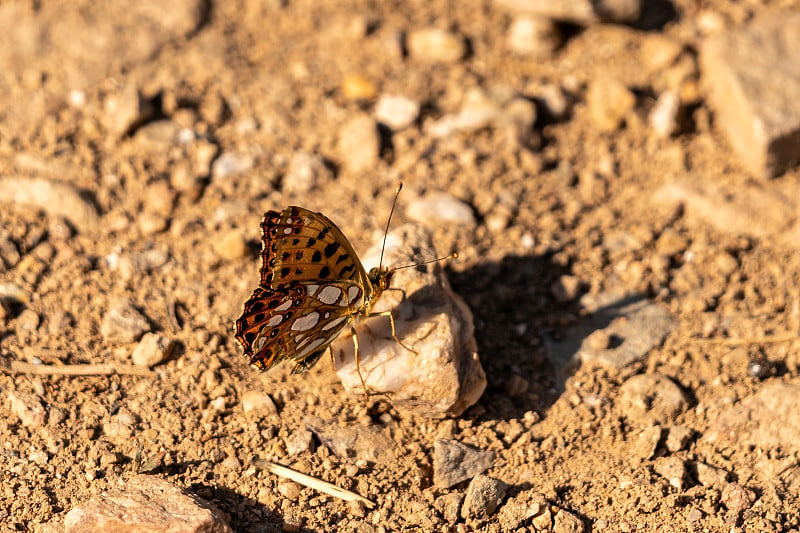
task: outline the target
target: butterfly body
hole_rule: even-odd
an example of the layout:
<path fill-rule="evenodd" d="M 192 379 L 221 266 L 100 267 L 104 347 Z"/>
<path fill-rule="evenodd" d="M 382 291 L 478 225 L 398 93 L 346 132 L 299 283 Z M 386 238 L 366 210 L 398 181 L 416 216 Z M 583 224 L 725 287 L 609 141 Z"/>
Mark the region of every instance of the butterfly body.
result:
<path fill-rule="evenodd" d="M 261 282 L 245 305 L 243 315 L 236 321 L 236 336 L 253 365 L 265 370 L 286 359 L 290 359 L 296 363 L 291 373 L 302 373 L 312 367 L 338 335 L 355 321 L 370 314 L 374 303 L 389 285 L 393 272 L 380 267 L 366 271 L 346 237 L 332 221 L 322 214 L 291 205 L 281 212 L 267 211 L 262 223 L 263 237 Z"/>

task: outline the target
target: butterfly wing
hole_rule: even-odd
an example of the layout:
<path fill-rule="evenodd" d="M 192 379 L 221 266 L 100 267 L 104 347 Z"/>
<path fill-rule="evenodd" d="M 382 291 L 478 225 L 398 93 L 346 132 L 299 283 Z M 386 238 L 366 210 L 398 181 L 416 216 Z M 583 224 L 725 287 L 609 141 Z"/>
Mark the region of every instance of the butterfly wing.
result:
<path fill-rule="evenodd" d="M 236 321 L 236 335 L 251 363 L 264 371 L 286 359 L 292 359 L 296 363 L 292 373 L 302 373 L 309 369 L 322 355 L 327 347 L 351 321 L 360 308 L 363 295 L 362 286 L 350 281 L 344 280 L 322 284 L 294 281 L 277 290 L 259 287 L 245 304 L 244 314 Z"/>
<path fill-rule="evenodd" d="M 279 213 L 275 211 L 268 211 L 262 221 L 263 239 L 261 278 L 261 286 L 265 288 L 280 289 L 297 280 L 316 280 L 320 283 L 327 283 L 332 281 L 351 280 L 368 289 L 370 285 L 365 270 L 348 240 L 335 224 L 323 214 L 310 211 L 302 207 L 290 206 Z"/>

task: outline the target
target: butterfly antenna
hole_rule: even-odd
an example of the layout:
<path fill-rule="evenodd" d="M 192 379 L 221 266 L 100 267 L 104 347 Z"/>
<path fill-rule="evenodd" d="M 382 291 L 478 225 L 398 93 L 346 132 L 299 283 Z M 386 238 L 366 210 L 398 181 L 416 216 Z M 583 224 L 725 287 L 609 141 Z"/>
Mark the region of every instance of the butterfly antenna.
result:
<path fill-rule="evenodd" d="M 393 202 L 387 222 L 381 252 L 379 263 L 379 272 L 382 267 L 382 261 L 384 254 L 388 232 L 391 220 L 396 204 L 399 194 L 402 189 L 403 185 L 402 181 L 398 183 L 395 195 Z"/>
<path fill-rule="evenodd" d="M 392 272 L 403 269 L 421 266 L 446 260 L 455 259 L 459 256 L 457 252 L 452 252 L 446 256 L 430 260 L 421 263 L 411 264 L 393 268 L 389 271 Z"/>

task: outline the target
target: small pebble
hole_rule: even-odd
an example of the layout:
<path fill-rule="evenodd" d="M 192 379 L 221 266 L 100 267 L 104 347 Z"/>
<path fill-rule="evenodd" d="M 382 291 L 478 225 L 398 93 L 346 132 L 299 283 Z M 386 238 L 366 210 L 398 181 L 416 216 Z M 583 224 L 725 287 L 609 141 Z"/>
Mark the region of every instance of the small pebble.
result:
<path fill-rule="evenodd" d="M 675 230 L 668 228 L 663 231 L 656 243 L 656 249 L 659 254 L 670 257 L 676 256 L 682 253 L 688 248 L 689 244 L 688 239 Z"/>
<path fill-rule="evenodd" d="M 277 415 L 278 411 L 273 401 L 268 394 L 258 391 L 247 391 L 242 395 L 241 400 L 242 407 L 245 415 L 252 415 L 261 417 L 266 416 L 272 416 Z"/>
<path fill-rule="evenodd" d="M 682 426 L 673 426 L 669 428 L 667 438 L 665 444 L 667 449 L 672 453 L 686 449 L 693 433 L 692 429 Z"/>
<path fill-rule="evenodd" d="M 655 422 L 661 424 L 668 424 L 687 408 L 688 403 L 684 393 L 674 382 L 664 375 L 654 373 L 652 374 L 642 374 L 631 377 L 620 386 L 618 401 L 623 413 L 632 421 L 643 423 Z"/>
<path fill-rule="evenodd" d="M 546 83 L 538 90 L 538 96 L 543 103 L 545 111 L 552 118 L 556 120 L 563 118 L 568 110 L 569 103 L 566 95 L 564 91 L 560 86 L 553 83 Z"/>
<path fill-rule="evenodd" d="M 705 487 L 714 488 L 723 488 L 727 482 L 728 472 L 721 468 L 701 462 L 697 462 L 695 466 L 698 481 Z"/>
<path fill-rule="evenodd" d="M 170 185 L 177 191 L 183 194 L 193 201 L 198 199 L 202 193 L 203 189 L 203 181 L 190 169 L 188 164 L 179 164 L 175 165 L 170 174 Z"/>
<path fill-rule="evenodd" d="M 312 451 L 314 446 L 313 435 L 311 432 L 306 429 L 300 429 L 295 431 L 288 437 L 284 441 L 288 455 L 293 456 L 308 451 Z"/>
<path fill-rule="evenodd" d="M 247 255 L 249 250 L 245 239 L 240 230 L 234 229 L 226 233 L 220 240 L 215 243 L 215 251 L 223 258 L 229 260 L 235 260 L 243 258 Z"/>
<path fill-rule="evenodd" d="M 656 136 L 662 138 L 667 138 L 677 131 L 677 116 L 680 106 L 680 102 L 677 92 L 668 90 L 663 92 L 657 100 L 649 115 L 649 124 L 651 129 Z"/>
<path fill-rule="evenodd" d="M 40 398 L 35 394 L 17 391 L 10 389 L 7 393 L 11 405 L 11 409 L 20 419 L 23 425 L 28 427 L 43 426 L 47 418 L 47 411 Z"/>
<path fill-rule="evenodd" d="M 417 119 L 420 109 L 420 104 L 409 98 L 398 95 L 388 95 L 384 94 L 379 99 L 375 107 L 375 117 L 378 122 L 384 124 L 393 131 L 398 131 L 410 126 Z"/>
<path fill-rule="evenodd" d="M 167 219 L 160 215 L 154 213 L 144 212 L 145 213 L 140 213 L 137 219 L 139 227 L 143 235 L 148 236 L 162 232 L 167 229 L 168 224 Z"/>
<path fill-rule="evenodd" d="M 560 509 L 555 516 L 553 524 L 553 533 L 583 533 L 585 530 L 584 524 L 579 517 L 563 509 Z"/>
<path fill-rule="evenodd" d="M 450 439 L 437 439 L 434 444 L 434 482 L 437 487 L 446 488 L 452 487 L 485 471 L 493 465 L 495 456 L 494 452 L 475 448 Z"/>
<path fill-rule="evenodd" d="M 687 520 L 690 524 L 698 521 L 703 518 L 703 514 L 700 510 L 695 507 L 692 507 L 687 514 Z"/>
<path fill-rule="evenodd" d="M 17 316 L 17 325 L 20 330 L 28 332 L 36 330 L 40 323 L 40 316 L 34 311 L 32 309 L 26 308 Z"/>
<path fill-rule="evenodd" d="M 146 332 L 150 330 L 149 320 L 137 310 L 132 300 L 128 298 L 121 298 L 112 303 L 109 309 L 106 313 L 101 326 L 101 334 L 107 342 L 115 344 L 125 344 L 133 342 L 137 340 Z"/>
<path fill-rule="evenodd" d="M 62 217 L 53 217 L 48 226 L 48 233 L 52 240 L 56 242 L 65 242 L 70 240 L 74 234 L 73 230 L 68 221 Z"/>
<path fill-rule="evenodd" d="M 668 481 L 670 485 L 679 490 L 684 490 L 685 486 L 685 482 L 687 475 L 686 467 L 683 461 L 677 456 L 664 457 L 655 463 L 654 470 Z"/>
<path fill-rule="evenodd" d="M 234 455 L 230 455 L 219 464 L 225 471 L 234 472 L 240 472 L 242 468 L 242 465 L 238 458 Z"/>
<path fill-rule="evenodd" d="M 682 51 L 683 45 L 678 41 L 661 33 L 647 33 L 642 36 L 640 48 L 640 63 L 648 72 L 657 73 L 664 70 L 674 63 Z"/>
<path fill-rule="evenodd" d="M 466 41 L 459 35 L 435 28 L 421 28 L 410 32 L 407 37 L 407 48 L 411 57 L 415 59 L 429 62 L 452 63 L 459 61 L 466 54 Z"/>
<path fill-rule="evenodd" d="M 730 510 L 737 513 L 749 508 L 756 499 L 756 494 L 751 490 L 737 483 L 729 483 L 724 488 L 721 495 L 721 503 Z"/>
<path fill-rule="evenodd" d="M 286 172 L 281 183 L 283 191 L 290 194 L 305 193 L 316 187 L 323 181 L 329 181 L 332 177 L 332 173 L 321 156 L 303 151 L 297 151 L 292 155 Z"/>
<path fill-rule="evenodd" d="M 589 114 L 597 127 L 604 132 L 610 132 L 617 129 L 627 114 L 633 109 L 636 100 L 634 95 L 621 81 L 607 77 L 599 77 L 590 84 L 586 97 Z"/>
<path fill-rule="evenodd" d="M 537 58 L 547 58 L 562 44 L 562 36 L 560 30 L 553 20 L 547 18 L 531 17 L 522 17 L 515 19 L 508 31 L 508 46 L 511 51 L 522 56 Z"/>
<path fill-rule="evenodd" d="M 341 87 L 343 96 L 347 99 L 352 100 L 371 100 L 376 96 L 377 91 L 375 84 L 367 78 L 360 74 L 354 73 L 346 76 L 343 81 Z"/>
<path fill-rule="evenodd" d="M 570 275 L 563 275 L 555 282 L 551 288 L 551 292 L 559 302 L 563 303 L 575 300 L 579 296 L 581 284 L 580 280 L 578 277 Z"/>
<path fill-rule="evenodd" d="M 351 120 L 342 127 L 338 143 L 340 156 L 344 166 L 352 172 L 357 173 L 374 169 L 379 159 L 381 142 L 376 123 L 372 118 L 365 116 L 359 116 Z"/>
<path fill-rule="evenodd" d="M 167 216 L 171 214 L 173 208 L 174 198 L 174 193 L 167 180 L 162 179 L 149 184 L 146 189 L 144 203 L 147 210 L 155 214 L 163 216 Z"/>
<path fill-rule="evenodd" d="M 170 356 L 174 347 L 174 341 L 161 333 L 146 333 L 142 338 L 132 353 L 132 361 L 137 365 L 151 367 L 159 364 L 167 360 Z"/>
<path fill-rule="evenodd" d="M 439 511 L 448 524 L 454 524 L 459 518 L 462 503 L 465 495 L 458 492 L 451 492 L 440 496 L 435 500 L 434 505 L 435 509 Z"/>
<path fill-rule="evenodd" d="M 475 477 L 470 483 L 467 490 L 461 510 L 461 514 L 462 518 L 467 519 L 479 517 L 486 517 L 492 515 L 504 497 L 508 487 L 505 483 L 497 479 L 481 474 Z"/>
<path fill-rule="evenodd" d="M 303 488 L 298 484 L 294 482 L 288 481 L 279 483 L 277 488 L 278 492 L 288 499 L 294 501 L 296 500 Z"/>
<path fill-rule="evenodd" d="M 213 179 L 221 179 L 243 174 L 251 170 L 255 163 L 254 157 L 248 154 L 244 154 L 227 152 L 220 155 L 214 162 L 212 166 L 211 172 Z"/>
<path fill-rule="evenodd" d="M 440 223 L 461 225 L 472 228 L 476 226 L 476 220 L 472 209 L 468 204 L 445 192 L 433 191 L 413 201 L 408 205 L 406 213 L 409 218 L 428 225 L 436 225 Z"/>

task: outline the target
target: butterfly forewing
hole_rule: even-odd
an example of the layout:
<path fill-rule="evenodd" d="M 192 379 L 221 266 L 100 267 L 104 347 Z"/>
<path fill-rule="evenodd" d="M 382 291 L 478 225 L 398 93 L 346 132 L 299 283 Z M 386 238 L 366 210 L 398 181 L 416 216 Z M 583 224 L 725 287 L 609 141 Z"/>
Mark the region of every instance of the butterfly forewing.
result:
<path fill-rule="evenodd" d="M 349 323 L 363 304 L 364 292 L 361 286 L 350 280 L 324 282 L 295 280 L 278 289 L 259 287 L 245 304 L 244 312 L 237 322 L 236 334 L 252 364 L 264 370 L 285 359 L 291 359 L 297 362 L 293 372 L 303 372 L 312 366 L 328 346 Z"/>
<path fill-rule="evenodd" d="M 290 206 L 279 213 L 275 211 L 267 212 L 262 223 L 264 243 L 262 254 L 261 287 L 281 288 L 295 280 L 316 280 L 322 283 L 339 280 L 354 280 L 363 285 L 369 286 L 366 273 L 353 249 L 343 234 L 333 222 L 323 215 L 297 206 Z"/>

